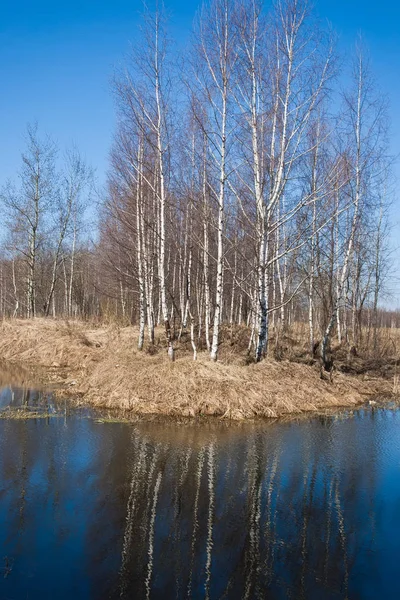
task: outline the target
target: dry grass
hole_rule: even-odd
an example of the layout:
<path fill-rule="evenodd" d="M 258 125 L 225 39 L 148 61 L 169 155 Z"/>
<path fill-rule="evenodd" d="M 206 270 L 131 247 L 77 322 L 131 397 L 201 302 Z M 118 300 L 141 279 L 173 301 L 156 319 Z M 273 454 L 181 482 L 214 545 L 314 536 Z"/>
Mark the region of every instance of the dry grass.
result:
<path fill-rule="evenodd" d="M 275 417 L 312 411 L 321 411 L 335 407 L 353 407 L 378 394 L 390 395 L 393 390 L 393 383 L 378 377 L 371 377 L 367 374 L 357 377 L 337 373 L 333 384 L 320 379 L 319 369 L 314 366 L 283 360 L 279 362 L 271 359 L 258 364 L 245 365 L 243 355 L 235 355 L 233 346 L 229 343 L 221 350 L 222 361 L 216 364 L 211 362 L 206 354 L 200 352 L 198 360 L 194 362 L 183 341 L 177 350 L 177 361 L 170 363 L 160 342 L 153 352 L 137 352 L 136 330 L 131 327 L 119 328 L 115 326 L 93 327 L 82 323 L 37 319 L 33 321 L 20 320 L 3 322 L 0 328 L 0 358 L 9 365 L 23 367 L 24 373 L 46 385 L 51 384 L 58 394 L 74 396 L 87 405 L 128 411 L 132 415 L 165 415 L 187 417 L 212 415 L 233 419 L 261 417 Z"/>
<path fill-rule="evenodd" d="M 0 411 L 0 420 L 17 420 L 40 419 L 45 419 L 57 417 L 62 416 L 56 413 L 50 413 L 26 409 L 22 408 L 15 409 L 5 410 Z"/>

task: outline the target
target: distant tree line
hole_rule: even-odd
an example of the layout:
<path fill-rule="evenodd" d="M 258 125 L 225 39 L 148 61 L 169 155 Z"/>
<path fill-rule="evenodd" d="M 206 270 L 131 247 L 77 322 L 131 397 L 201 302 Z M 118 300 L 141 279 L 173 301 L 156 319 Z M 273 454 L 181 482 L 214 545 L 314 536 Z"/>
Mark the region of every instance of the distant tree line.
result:
<path fill-rule="evenodd" d="M 370 342 L 376 346 L 379 326 L 398 326 L 399 315 L 379 310 L 389 271 L 389 207 L 392 196 L 386 100 L 374 83 L 366 51 L 359 40 L 352 57 L 339 62 L 333 33 L 321 27 L 305 0 L 280 0 L 268 11 L 259 0 L 212 0 L 201 7 L 188 48 L 178 53 L 169 38 L 164 12 L 145 12 L 142 30 L 123 69 L 115 77 L 113 88 L 117 110 L 117 123 L 106 190 L 100 206 L 99 231 L 93 236 L 83 226 L 92 175 L 75 148 L 66 153 L 61 172 L 57 172 L 57 149 L 49 139 L 41 139 L 36 127 L 29 127 L 18 187 L 10 183 L 2 189 L 2 210 L 7 233 L 0 265 L 0 309 L 2 316 L 63 316 L 84 318 L 114 316 L 139 326 L 138 347 L 154 340 L 156 325 L 164 326 L 169 356 L 174 359 L 174 341 L 188 330 L 194 354 L 202 347 L 217 361 L 223 325 L 249 327 L 248 353 L 258 362 L 267 354 L 271 331 L 277 339 L 296 321 L 307 322 L 309 350 L 313 353 L 319 340 L 321 357 L 325 364 L 334 335 L 338 342 L 357 347 L 367 327 Z"/>

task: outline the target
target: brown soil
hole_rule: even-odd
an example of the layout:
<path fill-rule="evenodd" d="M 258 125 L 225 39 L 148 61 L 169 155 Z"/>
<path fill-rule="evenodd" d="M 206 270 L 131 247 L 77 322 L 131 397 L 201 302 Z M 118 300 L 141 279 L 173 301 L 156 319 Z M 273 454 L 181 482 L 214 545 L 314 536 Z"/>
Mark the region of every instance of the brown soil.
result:
<path fill-rule="evenodd" d="M 393 359 L 378 367 L 376 361 L 366 361 L 357 356 L 349 363 L 339 358 L 332 382 L 321 378 L 318 362 L 308 359 L 303 346 L 288 336 L 285 347 L 278 353 L 281 360 L 270 359 L 258 364 L 246 364 L 246 337 L 244 329 L 225 330 L 218 363 L 211 363 L 206 352 L 199 352 L 197 362 L 193 361 L 186 335 L 176 345 L 176 362 L 170 363 L 164 348 L 161 331 L 154 347 L 147 347 L 141 352 L 137 351 L 137 331 L 134 327 L 95 326 L 78 322 L 37 319 L 29 321 L 25 320 L 4 321 L 0 327 L 0 383 L 41 384 L 53 388 L 56 394 L 75 397 L 83 404 L 99 407 L 128 410 L 132 415 L 164 415 L 186 417 L 212 415 L 234 419 L 261 417 L 275 417 L 312 411 L 323 411 L 338 407 L 354 407 L 376 396 L 393 396 L 393 369 L 396 370 L 397 361 Z"/>

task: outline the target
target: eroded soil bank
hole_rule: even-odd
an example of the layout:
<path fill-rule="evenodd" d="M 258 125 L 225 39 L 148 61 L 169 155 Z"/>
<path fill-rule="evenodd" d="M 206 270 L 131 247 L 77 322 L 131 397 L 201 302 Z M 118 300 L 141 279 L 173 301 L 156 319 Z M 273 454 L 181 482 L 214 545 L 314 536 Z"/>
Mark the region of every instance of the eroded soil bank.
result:
<path fill-rule="evenodd" d="M 212 364 L 206 352 L 199 352 L 198 359 L 195 363 L 184 339 L 177 346 L 177 361 L 170 363 L 163 347 L 162 333 L 155 347 L 150 347 L 141 352 L 137 351 L 137 331 L 132 327 L 102 326 L 96 327 L 79 322 L 36 319 L 31 321 L 23 320 L 3 321 L 0 327 L 0 371 L 5 382 L 28 386 L 37 383 L 50 387 L 59 395 L 68 395 L 89 406 L 127 410 L 133 415 L 153 415 L 186 416 L 210 415 L 234 419 L 261 417 L 276 417 L 307 412 L 330 410 L 335 407 L 354 407 L 378 396 L 393 398 L 393 375 L 386 370 L 379 372 L 365 364 L 360 369 L 348 369 L 351 373 L 336 372 L 332 382 L 321 379 L 318 366 L 294 360 L 284 359 L 280 361 L 270 359 L 258 364 L 247 364 L 244 353 L 232 343 L 221 352 L 222 361 Z"/>

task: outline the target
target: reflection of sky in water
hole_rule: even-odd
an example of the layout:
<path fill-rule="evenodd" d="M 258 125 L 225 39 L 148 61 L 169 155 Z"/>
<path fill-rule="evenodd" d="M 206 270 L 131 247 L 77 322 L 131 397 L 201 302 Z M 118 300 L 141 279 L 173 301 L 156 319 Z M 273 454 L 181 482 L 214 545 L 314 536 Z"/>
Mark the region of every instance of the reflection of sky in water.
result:
<path fill-rule="evenodd" d="M 350 418 L 314 419 L 300 424 L 196 425 L 141 423 L 135 425 L 103 424 L 77 416 L 22 421 L 0 420 L 0 565 L 6 577 L 0 576 L 0 598 L 75 598 L 235 598 L 360 598 L 400 598 L 398 574 L 400 507 L 400 411 L 363 411 Z M 10 398 L 8 390 L 0 398 Z"/>

